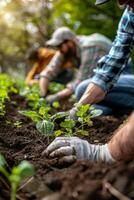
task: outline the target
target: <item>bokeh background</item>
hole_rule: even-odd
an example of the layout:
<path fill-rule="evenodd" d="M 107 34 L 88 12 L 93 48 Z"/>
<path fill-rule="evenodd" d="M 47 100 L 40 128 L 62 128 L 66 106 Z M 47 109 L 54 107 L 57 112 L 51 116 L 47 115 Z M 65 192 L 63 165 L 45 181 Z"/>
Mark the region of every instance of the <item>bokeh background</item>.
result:
<path fill-rule="evenodd" d="M 49 39 L 53 31 L 57 28 L 61 26 L 68 26 L 73 30 L 79 35 L 88 35 L 92 33 L 97 32 L 101 33 L 107 36 L 113 40 L 115 36 L 119 20 L 123 10 L 118 7 L 116 1 L 112 1 L 105 5 L 99 6 L 95 6 L 95 0 L 70 0 L 7 0 L 0 0 L 0 72 L 7 72 L 15 76 L 19 75 L 22 76 L 30 69 L 26 60 L 28 52 L 31 48 L 41 46 L 45 46 L 45 41 Z"/>

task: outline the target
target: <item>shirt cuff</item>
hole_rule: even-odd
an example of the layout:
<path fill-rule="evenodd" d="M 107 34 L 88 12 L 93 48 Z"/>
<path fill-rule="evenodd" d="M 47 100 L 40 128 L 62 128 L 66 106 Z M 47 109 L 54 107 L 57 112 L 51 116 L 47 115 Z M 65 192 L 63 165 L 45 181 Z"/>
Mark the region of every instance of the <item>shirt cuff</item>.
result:
<path fill-rule="evenodd" d="M 112 82 L 108 82 L 104 76 L 99 74 L 94 75 L 91 79 L 91 83 L 93 83 L 98 86 L 105 92 L 107 92 L 112 89 L 113 85 L 113 83 Z"/>

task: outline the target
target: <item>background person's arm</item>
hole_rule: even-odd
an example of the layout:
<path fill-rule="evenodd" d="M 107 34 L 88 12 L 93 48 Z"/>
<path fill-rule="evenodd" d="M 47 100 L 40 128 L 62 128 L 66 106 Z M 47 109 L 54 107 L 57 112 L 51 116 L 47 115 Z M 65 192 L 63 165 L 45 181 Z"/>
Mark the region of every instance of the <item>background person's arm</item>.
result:
<path fill-rule="evenodd" d="M 48 65 L 40 74 L 40 78 L 39 82 L 40 92 L 42 96 L 45 96 L 47 94 L 48 86 L 49 81 L 52 81 L 62 70 L 63 69 L 62 66 L 64 59 L 63 55 L 58 51 L 52 59 Z"/>
<path fill-rule="evenodd" d="M 61 91 L 56 94 L 58 95 L 60 99 L 66 98 L 72 95 L 73 93 L 73 92 L 70 88 L 66 88 Z"/>
<path fill-rule="evenodd" d="M 35 74 L 36 75 L 38 68 L 38 63 L 35 63 L 31 70 L 29 71 L 27 75 L 25 80 L 26 84 L 31 85 L 35 83 L 34 81 L 36 81 L 37 84 L 38 81 L 34 79 Z"/>

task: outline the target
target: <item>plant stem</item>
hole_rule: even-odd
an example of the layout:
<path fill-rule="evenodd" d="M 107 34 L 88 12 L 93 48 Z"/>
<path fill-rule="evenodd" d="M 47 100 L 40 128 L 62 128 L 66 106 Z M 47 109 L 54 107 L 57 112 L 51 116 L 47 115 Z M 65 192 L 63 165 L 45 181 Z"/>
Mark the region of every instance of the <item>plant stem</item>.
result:
<path fill-rule="evenodd" d="M 17 184 L 13 182 L 12 184 L 11 182 L 11 200 L 16 200 L 16 196 L 17 188 Z"/>

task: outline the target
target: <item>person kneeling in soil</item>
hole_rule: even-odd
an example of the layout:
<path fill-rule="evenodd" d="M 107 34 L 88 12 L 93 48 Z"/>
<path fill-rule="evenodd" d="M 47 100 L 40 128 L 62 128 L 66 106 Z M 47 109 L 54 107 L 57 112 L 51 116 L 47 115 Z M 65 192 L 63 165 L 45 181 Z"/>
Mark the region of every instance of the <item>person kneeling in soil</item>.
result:
<path fill-rule="evenodd" d="M 39 82 L 39 74 L 43 71 L 47 71 L 47 67 L 53 58 L 53 57 L 57 55 L 57 51 L 53 49 L 43 47 L 39 47 L 41 48 L 33 49 L 28 53 L 27 60 L 30 62 L 28 63 L 33 63 L 34 61 L 34 64 L 32 68 L 29 72 L 26 78 L 26 84 L 30 85 L 30 86 L 34 84 Z M 56 78 L 56 75 L 54 80 L 53 78 L 53 81 L 65 84 L 72 80 L 72 79 L 74 76 L 75 71 L 74 68 L 75 64 L 70 60 L 72 59 L 67 58 L 61 67 L 60 71 L 61 71 L 57 76 Z"/>
<path fill-rule="evenodd" d="M 74 61 L 76 67 L 79 68 L 78 72 L 75 77 L 73 81 L 68 84 L 67 85 L 65 89 L 56 94 L 48 96 L 46 98 L 51 104 L 55 101 L 61 99 L 69 97 L 70 95 L 74 93 L 76 86 L 82 81 L 86 79 L 91 77 L 93 75 L 93 71 L 96 67 L 97 62 L 101 57 L 107 53 L 111 47 L 112 43 L 107 37 L 98 33 L 95 33 L 88 36 L 78 36 L 71 30 L 67 27 L 60 27 L 53 33 L 52 37 L 48 42 L 47 40 L 46 45 L 47 45 L 58 48 L 58 52 L 54 57 L 47 67 L 47 70 L 42 71 L 40 75 L 40 89 L 42 96 L 45 96 L 47 92 L 47 88 L 50 81 L 61 71 L 61 67 L 64 63 L 65 59 L 69 57 L 72 61 Z"/>
<path fill-rule="evenodd" d="M 127 6 L 123 14 L 118 27 L 117 35 L 108 54 L 102 57 L 98 62 L 98 66 L 93 77 L 89 80 L 85 80 L 85 82 L 81 83 L 76 89 L 76 95 L 79 100 L 77 104 L 78 105 L 91 104 L 95 105 L 96 108 L 100 108 L 103 112 L 104 115 L 112 114 L 113 111 L 117 112 L 117 111 L 125 113 L 134 110 L 134 75 L 121 75 L 131 55 L 134 45 L 134 1 L 118 0 L 119 4 L 123 5 L 127 5 Z M 74 106 L 69 112 L 72 119 L 76 119 L 77 107 L 78 106 Z M 95 4 L 102 4 L 109 1 L 107 0 L 97 0 Z"/>
<path fill-rule="evenodd" d="M 98 68 L 96 72 L 88 86 L 84 94 L 80 99 L 79 104 L 92 104 L 97 103 L 103 100 L 106 95 L 116 82 L 129 57 L 131 52 L 134 45 L 134 1 L 118 0 L 119 4 L 123 5 L 128 5 L 122 16 L 117 33 L 117 36 L 110 51 L 108 55 L 104 57 L 100 60 Z M 47 148 L 45 152 L 51 158 L 55 157 L 59 157 L 59 161 L 66 161 L 71 162 L 77 159 L 90 159 L 96 161 L 101 161 L 111 163 L 118 161 L 126 160 L 134 158 L 134 111 L 127 122 L 120 128 L 116 132 L 113 137 L 108 144 L 102 145 L 93 145 L 84 140 L 82 140 L 76 137 L 72 137 L 68 138 L 66 137 L 60 138 L 56 138 Z M 70 117 L 76 116 L 77 107 L 76 109 L 75 107 L 70 110 Z M 96 4 L 101 4 L 106 2 L 109 0 L 96 0 Z M 134 98 L 132 98 L 130 102 L 131 104 L 130 108 L 133 110 L 134 108 Z M 134 91 L 134 87 L 132 85 L 132 92 Z"/>
<path fill-rule="evenodd" d="M 116 131 L 113 137 L 107 144 L 101 145 L 96 145 L 88 143 L 86 140 L 81 139 L 77 137 L 57 137 L 47 148 L 44 153 L 47 157 L 52 158 L 58 158 L 59 163 L 64 163 L 64 162 L 68 163 L 72 163 L 77 160 L 89 160 L 98 162 L 102 162 L 109 163 L 109 164 L 121 161 L 125 161 L 127 160 L 134 159 L 134 111 L 127 122 Z"/>
<path fill-rule="evenodd" d="M 61 27 L 54 32 L 51 39 L 45 44 L 53 46 L 57 46 L 59 50 L 47 67 L 47 70 L 42 71 L 40 75 L 40 89 L 43 97 L 44 95 L 45 97 L 48 84 L 49 84 L 49 80 L 52 80 L 60 70 L 64 59 L 68 56 L 77 62 L 77 66 L 80 62 L 80 67 L 76 76 L 72 82 L 68 83 L 65 89 L 55 94 L 46 96 L 46 100 L 51 104 L 53 104 L 53 102 L 61 99 L 66 98 L 75 93 L 78 101 L 82 96 L 92 79 L 93 74 L 97 65 L 98 60 L 107 53 L 108 53 L 111 47 L 111 41 L 103 35 L 97 33 L 87 36 L 81 36 L 79 37 L 67 27 Z M 128 103 L 132 101 L 131 87 L 134 85 L 134 78 L 126 75 L 133 73 L 132 72 L 132 63 L 130 58 L 129 61 L 124 66 L 121 77 L 114 88 L 99 105 L 94 105 L 94 107 L 102 110 L 104 115 L 112 114 L 118 108 L 123 108 L 125 114 L 128 110 L 132 106 Z M 124 100 L 124 94 L 127 94 L 126 98 Z"/>

